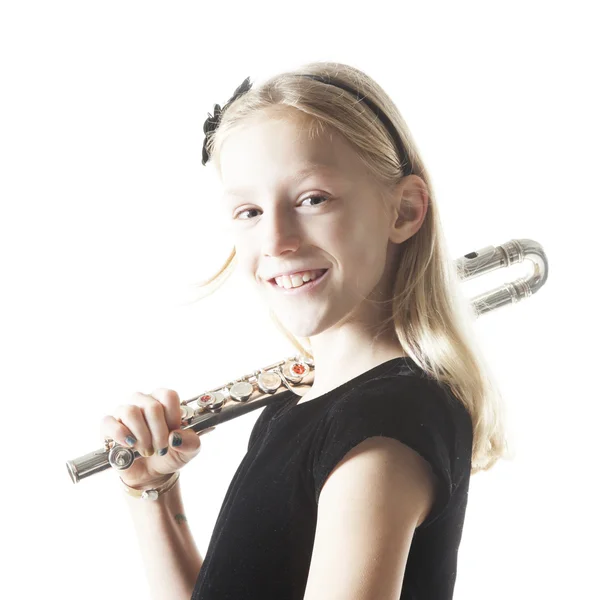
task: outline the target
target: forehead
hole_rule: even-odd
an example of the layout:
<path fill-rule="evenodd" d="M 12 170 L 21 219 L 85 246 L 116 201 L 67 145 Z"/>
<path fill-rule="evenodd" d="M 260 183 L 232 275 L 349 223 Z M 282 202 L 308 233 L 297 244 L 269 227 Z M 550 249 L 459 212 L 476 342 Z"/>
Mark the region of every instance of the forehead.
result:
<path fill-rule="evenodd" d="M 267 120 L 263 119 L 243 126 L 229 135 L 222 145 L 220 156 L 220 172 L 224 195 L 235 195 L 248 191 L 260 185 L 268 186 L 269 182 L 287 184 L 295 184 L 306 178 L 313 176 L 348 180 L 360 167 L 356 154 L 345 139 L 334 132 L 329 131 L 317 136 L 310 135 L 307 126 L 297 119 L 285 119 Z"/>
<path fill-rule="evenodd" d="M 337 167 L 331 165 L 312 162 L 299 165 L 297 170 L 288 169 L 287 173 L 282 179 L 282 185 L 297 185 L 303 181 L 315 177 L 323 177 L 332 180 L 340 181 L 348 179 L 344 172 Z M 227 185 L 223 190 L 223 197 L 231 197 L 243 195 L 251 192 L 253 186 L 251 185 Z"/>

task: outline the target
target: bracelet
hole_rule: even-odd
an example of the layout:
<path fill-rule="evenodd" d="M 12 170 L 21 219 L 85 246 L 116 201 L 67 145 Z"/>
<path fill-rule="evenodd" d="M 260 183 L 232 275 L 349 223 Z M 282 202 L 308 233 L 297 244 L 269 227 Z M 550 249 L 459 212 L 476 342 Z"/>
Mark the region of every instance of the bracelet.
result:
<path fill-rule="evenodd" d="M 124 487 L 123 488 L 126 493 L 132 497 L 144 500 L 157 500 L 159 496 L 166 493 L 175 485 L 179 478 L 180 472 L 178 471 L 171 475 L 171 476 L 165 483 L 158 487 L 142 490 L 134 488 L 125 483 L 119 476 L 119 478 Z"/>

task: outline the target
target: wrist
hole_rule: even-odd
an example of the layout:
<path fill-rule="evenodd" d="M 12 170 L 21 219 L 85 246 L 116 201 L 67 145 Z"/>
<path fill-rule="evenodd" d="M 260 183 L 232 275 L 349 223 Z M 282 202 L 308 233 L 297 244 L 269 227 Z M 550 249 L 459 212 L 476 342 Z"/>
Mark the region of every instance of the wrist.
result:
<path fill-rule="evenodd" d="M 126 484 L 135 489 L 143 490 L 157 487 L 162 485 L 166 483 L 176 473 L 169 473 L 171 474 L 166 474 L 147 481 L 142 484 L 136 484 L 134 485 Z"/>
<path fill-rule="evenodd" d="M 132 486 L 126 483 L 119 477 L 124 491 L 128 495 L 137 499 L 150 500 L 156 500 L 160 496 L 166 493 L 172 489 L 178 481 L 180 473 L 177 470 L 175 473 L 166 475 L 160 478 L 155 479 L 138 486 Z"/>

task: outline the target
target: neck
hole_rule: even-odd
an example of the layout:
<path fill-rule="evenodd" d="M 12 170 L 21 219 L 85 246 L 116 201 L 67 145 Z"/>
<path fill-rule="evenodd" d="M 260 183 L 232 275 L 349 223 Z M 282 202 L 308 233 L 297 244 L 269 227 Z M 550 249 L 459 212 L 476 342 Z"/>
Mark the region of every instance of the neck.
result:
<path fill-rule="evenodd" d="M 334 350 L 323 353 L 313 351 L 315 366 L 313 385 L 303 394 L 302 401 L 306 401 L 322 395 L 334 389 L 365 372 L 383 363 L 398 357 L 407 356 L 396 339 L 396 342 L 381 343 L 376 345 L 359 345 L 352 347 L 348 347 L 342 344 Z"/>

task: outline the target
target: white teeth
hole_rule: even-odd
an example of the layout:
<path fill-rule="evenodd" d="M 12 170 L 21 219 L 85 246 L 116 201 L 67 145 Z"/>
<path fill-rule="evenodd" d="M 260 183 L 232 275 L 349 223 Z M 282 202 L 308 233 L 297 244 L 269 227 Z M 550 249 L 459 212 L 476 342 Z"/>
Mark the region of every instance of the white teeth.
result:
<path fill-rule="evenodd" d="M 287 289 L 299 287 L 305 283 L 312 280 L 316 279 L 320 275 L 320 271 L 306 271 L 308 272 L 294 274 L 291 277 L 287 276 L 276 277 L 275 281 L 279 287 L 283 287 Z"/>

